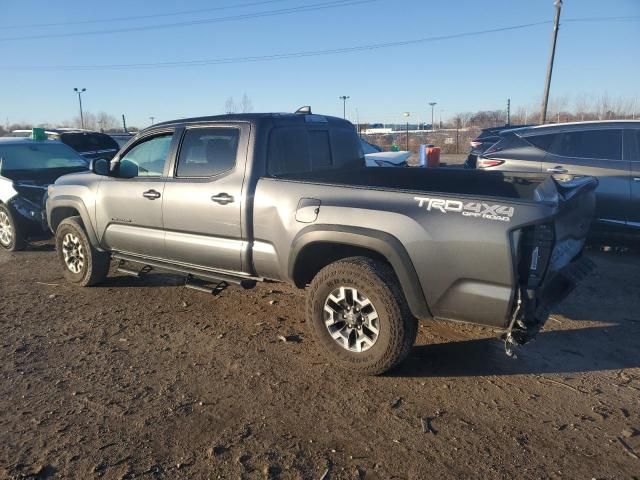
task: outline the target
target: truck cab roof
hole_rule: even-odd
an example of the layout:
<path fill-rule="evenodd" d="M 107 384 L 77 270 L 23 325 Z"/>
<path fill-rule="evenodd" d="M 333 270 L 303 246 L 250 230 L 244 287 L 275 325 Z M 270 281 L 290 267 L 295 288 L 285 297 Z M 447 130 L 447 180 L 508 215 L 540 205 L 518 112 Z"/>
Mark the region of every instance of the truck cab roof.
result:
<path fill-rule="evenodd" d="M 172 126 L 181 126 L 194 124 L 236 122 L 240 121 L 255 124 L 270 122 L 275 126 L 287 126 L 299 124 L 327 124 L 330 126 L 353 126 L 350 122 L 341 118 L 323 115 L 308 113 L 248 113 L 234 114 L 195 117 L 180 119 L 157 123 L 142 131 L 144 132 L 163 127 Z"/>

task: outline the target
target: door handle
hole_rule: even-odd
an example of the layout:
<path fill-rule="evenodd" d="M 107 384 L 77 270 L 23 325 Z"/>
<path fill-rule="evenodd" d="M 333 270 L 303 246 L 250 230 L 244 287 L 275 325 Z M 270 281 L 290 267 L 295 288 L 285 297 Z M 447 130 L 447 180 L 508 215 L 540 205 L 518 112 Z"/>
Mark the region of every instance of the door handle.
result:
<path fill-rule="evenodd" d="M 635 177 L 632 179 L 636 182 L 640 182 L 640 177 Z"/>
<path fill-rule="evenodd" d="M 235 202 L 234 201 L 234 197 L 226 193 L 221 193 L 211 197 L 211 200 L 219 204 L 224 205 Z"/>
<path fill-rule="evenodd" d="M 550 173 L 554 173 L 559 174 L 568 173 L 568 170 L 560 166 L 555 166 L 557 167 L 549 168 L 546 171 Z"/>
<path fill-rule="evenodd" d="M 143 193 L 143 196 L 148 199 L 153 200 L 160 198 L 161 194 L 158 192 L 152 189 L 153 190 L 149 190 Z"/>

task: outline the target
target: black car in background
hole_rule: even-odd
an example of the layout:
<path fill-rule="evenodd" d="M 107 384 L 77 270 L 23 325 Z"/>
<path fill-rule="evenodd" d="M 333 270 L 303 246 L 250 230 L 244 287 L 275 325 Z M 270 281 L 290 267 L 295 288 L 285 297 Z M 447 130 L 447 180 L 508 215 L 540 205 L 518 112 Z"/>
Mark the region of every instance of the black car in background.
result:
<path fill-rule="evenodd" d="M 510 129 L 533 126 L 532 125 L 508 125 L 486 128 L 482 129 L 479 135 L 470 142 L 471 148 L 465 164 L 465 168 L 476 168 L 477 157 L 483 153 L 496 142 L 500 140 L 500 132 Z"/>
<path fill-rule="evenodd" d="M 70 131 L 58 133 L 58 140 L 72 148 L 85 158 L 89 160 L 103 158 L 108 160 L 112 159 L 119 150 L 120 146 L 111 136 L 100 132 L 88 131 Z"/>
<path fill-rule="evenodd" d="M 599 180 L 596 196 L 596 227 L 604 227 L 607 232 L 625 230 L 640 231 L 640 121 L 608 121 L 553 124 L 504 131 L 500 133 L 500 140 L 483 153 L 477 160 L 477 169 L 525 172 L 538 172 L 551 174 L 559 180 L 569 180 L 576 177 L 593 176 Z"/>
<path fill-rule="evenodd" d="M 72 148 L 85 158 L 89 160 L 103 158 L 109 160 L 115 156 L 121 146 L 118 141 L 107 134 L 95 131 L 70 128 L 57 128 L 53 129 L 45 129 L 44 132 L 50 140 L 58 140 Z M 32 130 L 16 130 L 6 135 L 9 137 L 30 137 L 32 134 Z M 127 139 L 131 137 L 127 133 Z"/>
<path fill-rule="evenodd" d="M 46 140 L 39 141 L 28 138 L 0 138 L 0 248 L 11 251 L 23 250 L 30 238 L 48 236 L 50 232 L 47 227 L 44 212 L 48 185 L 52 184 L 62 175 L 88 170 L 88 161 L 68 146 L 58 141 Z"/>

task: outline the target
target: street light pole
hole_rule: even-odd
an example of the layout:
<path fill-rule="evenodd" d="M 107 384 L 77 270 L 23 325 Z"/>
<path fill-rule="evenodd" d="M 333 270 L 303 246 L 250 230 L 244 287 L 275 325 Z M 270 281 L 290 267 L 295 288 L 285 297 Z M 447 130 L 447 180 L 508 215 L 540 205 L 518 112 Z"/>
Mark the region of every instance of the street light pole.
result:
<path fill-rule="evenodd" d="M 151 125 L 155 124 L 154 123 L 155 118 L 154 116 L 150 116 L 149 118 L 151 122 Z"/>
<path fill-rule="evenodd" d="M 86 90 L 86 88 L 79 89 L 74 87 L 74 91 L 77 93 L 79 102 L 79 106 L 81 123 L 81 128 L 84 129 L 83 111 L 82 104 L 82 100 L 81 96 Z"/>
<path fill-rule="evenodd" d="M 434 128 L 434 108 L 436 104 L 437 106 L 437 102 L 429 102 L 429 104 L 431 107 L 431 114 L 432 120 L 431 125 L 432 127 L 431 129 L 433 132 Z"/>
<path fill-rule="evenodd" d="M 406 121 L 406 151 L 409 151 L 409 122 L 410 112 L 404 112 L 403 115 L 407 120 Z"/>
<path fill-rule="evenodd" d="M 347 96 L 340 96 L 339 99 L 341 99 L 343 102 L 343 118 L 347 119 L 346 118 L 346 101 L 351 97 Z"/>
<path fill-rule="evenodd" d="M 554 27 L 552 35 L 552 43 L 546 78 L 541 115 L 541 124 L 544 124 L 546 120 L 549 96 L 551 79 L 552 75 L 555 54 L 559 25 L 560 13 L 561 15 L 562 0 L 555 0 L 554 4 L 556 8 L 554 23 Z"/>

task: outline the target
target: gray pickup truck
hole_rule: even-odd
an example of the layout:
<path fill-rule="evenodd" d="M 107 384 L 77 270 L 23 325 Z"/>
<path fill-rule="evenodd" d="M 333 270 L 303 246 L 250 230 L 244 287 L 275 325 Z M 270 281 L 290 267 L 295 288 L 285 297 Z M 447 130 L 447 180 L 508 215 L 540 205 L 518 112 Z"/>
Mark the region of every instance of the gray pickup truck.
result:
<path fill-rule="evenodd" d="M 100 160 L 92 162 L 91 172 L 67 175 L 48 188 L 47 221 L 56 236 L 56 249 L 67 280 L 84 287 L 104 281 L 112 258 L 129 274 L 155 269 L 184 274 L 188 286 L 218 292 L 230 283 L 250 288 L 263 279 L 283 281 L 308 290 L 304 312 L 316 339 L 335 363 L 361 373 L 376 374 L 386 371 L 406 357 L 416 339 L 417 319 L 439 318 L 472 322 L 504 329 L 507 346 L 524 343 L 536 333 L 547 319 L 549 307 L 563 299 L 591 266 L 581 253 L 594 210 L 596 180 L 588 177 L 560 184 L 548 175 L 409 168 L 366 168 L 358 136 L 350 122 L 301 110 L 295 114 L 243 114 L 186 119 L 154 125 L 128 142 L 110 163 Z"/>

